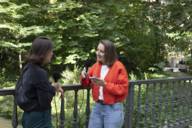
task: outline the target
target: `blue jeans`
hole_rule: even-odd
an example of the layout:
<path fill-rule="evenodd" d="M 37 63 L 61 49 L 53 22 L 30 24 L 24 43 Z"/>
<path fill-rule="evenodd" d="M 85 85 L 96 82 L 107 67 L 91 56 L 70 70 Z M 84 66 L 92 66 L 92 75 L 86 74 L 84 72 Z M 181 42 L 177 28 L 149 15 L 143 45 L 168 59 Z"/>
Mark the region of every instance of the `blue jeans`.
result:
<path fill-rule="evenodd" d="M 51 119 L 51 110 L 45 110 L 47 111 L 37 112 L 34 111 L 30 112 L 24 112 L 23 115 L 22 120 L 22 124 L 23 128 L 52 128 Z"/>
<path fill-rule="evenodd" d="M 121 103 L 116 103 L 112 105 L 103 105 L 99 103 L 96 103 L 93 107 L 90 117 L 89 122 L 89 127 L 87 128 L 122 128 L 122 127 L 124 120 L 123 104 Z"/>

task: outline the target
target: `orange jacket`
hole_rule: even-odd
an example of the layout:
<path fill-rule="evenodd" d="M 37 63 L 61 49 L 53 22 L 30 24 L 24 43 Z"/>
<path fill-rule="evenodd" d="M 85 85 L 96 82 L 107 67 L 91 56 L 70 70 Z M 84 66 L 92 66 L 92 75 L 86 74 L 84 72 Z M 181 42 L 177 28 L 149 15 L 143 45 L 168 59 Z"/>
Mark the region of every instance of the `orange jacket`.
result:
<path fill-rule="evenodd" d="M 124 66 L 120 61 L 116 60 L 112 66 L 108 68 L 110 69 L 109 70 L 104 80 L 105 80 L 105 85 L 103 89 L 104 103 L 107 104 L 113 104 L 117 102 L 121 102 L 125 99 L 128 94 L 128 77 L 127 72 Z M 88 75 L 85 79 L 81 78 L 81 82 L 83 86 L 91 86 L 92 88 L 92 93 L 94 101 L 96 101 L 98 100 L 99 92 L 99 86 L 97 85 L 92 84 L 90 79 L 88 78 L 92 76 L 100 77 L 101 66 L 103 66 L 98 62 L 97 62 L 89 69 L 88 74 Z"/>

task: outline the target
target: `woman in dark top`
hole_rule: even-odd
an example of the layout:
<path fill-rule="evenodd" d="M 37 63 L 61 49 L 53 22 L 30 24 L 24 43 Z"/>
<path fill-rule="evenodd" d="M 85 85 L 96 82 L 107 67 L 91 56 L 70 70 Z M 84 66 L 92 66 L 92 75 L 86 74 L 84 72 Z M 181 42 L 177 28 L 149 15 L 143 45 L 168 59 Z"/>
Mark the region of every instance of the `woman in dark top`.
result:
<path fill-rule="evenodd" d="M 22 108 L 24 111 L 22 121 L 23 128 L 52 128 L 51 119 L 51 103 L 52 99 L 55 94 L 56 91 L 63 93 L 63 91 L 61 87 L 60 87 L 58 83 L 54 83 L 53 87 L 49 82 L 47 73 L 43 66 L 49 63 L 51 60 L 53 54 L 52 50 L 53 48 L 52 41 L 45 37 L 37 37 L 32 43 L 31 50 L 28 59 L 27 63 L 28 62 L 25 66 L 23 70 L 22 77 L 23 90 L 25 98 L 27 99 Z"/>

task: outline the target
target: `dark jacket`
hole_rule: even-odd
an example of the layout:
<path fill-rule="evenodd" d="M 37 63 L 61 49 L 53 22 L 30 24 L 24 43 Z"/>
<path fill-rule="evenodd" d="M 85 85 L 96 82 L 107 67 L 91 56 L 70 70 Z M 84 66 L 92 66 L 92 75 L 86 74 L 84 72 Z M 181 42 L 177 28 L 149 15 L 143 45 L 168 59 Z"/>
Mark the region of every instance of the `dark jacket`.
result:
<path fill-rule="evenodd" d="M 30 63 L 29 63 L 24 67 L 25 73 L 24 71 L 22 81 L 24 93 L 28 100 L 28 101 L 26 104 L 26 109 L 27 107 L 30 108 L 25 110 L 29 111 L 44 111 L 51 108 L 51 103 L 52 99 L 55 94 L 55 89 L 49 82 L 47 73 L 43 68 L 38 65 Z"/>

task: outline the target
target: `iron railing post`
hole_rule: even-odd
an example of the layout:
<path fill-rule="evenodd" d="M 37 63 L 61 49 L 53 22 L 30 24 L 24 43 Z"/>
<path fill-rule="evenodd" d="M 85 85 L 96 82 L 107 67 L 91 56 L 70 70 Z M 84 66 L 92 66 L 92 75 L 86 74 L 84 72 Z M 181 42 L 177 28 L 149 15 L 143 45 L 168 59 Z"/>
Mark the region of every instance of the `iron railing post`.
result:
<path fill-rule="evenodd" d="M 17 111 L 17 106 L 16 99 L 15 95 L 13 95 L 14 97 L 14 101 L 13 110 L 12 123 L 13 128 L 17 128 L 18 124 L 18 120 Z"/>
<path fill-rule="evenodd" d="M 132 120 L 133 116 L 131 115 L 133 115 L 133 111 L 134 99 L 134 86 L 131 82 L 129 85 L 128 96 L 126 99 L 125 115 L 125 119 L 124 126 L 126 128 L 132 128 Z"/>

